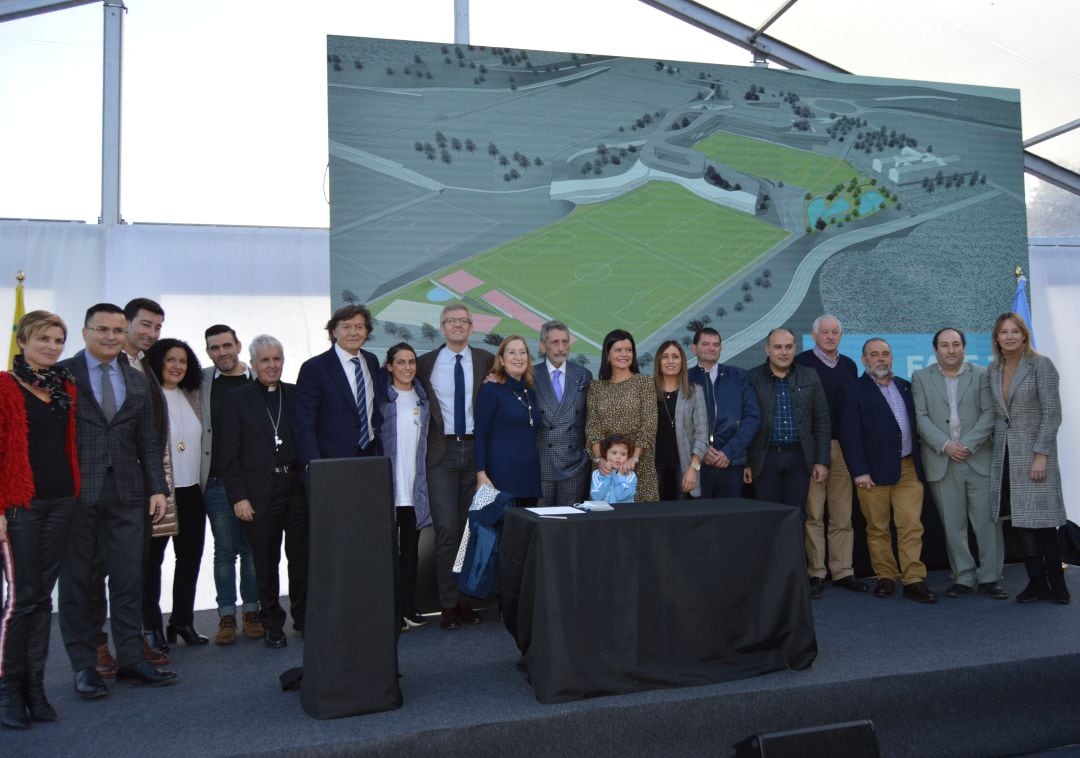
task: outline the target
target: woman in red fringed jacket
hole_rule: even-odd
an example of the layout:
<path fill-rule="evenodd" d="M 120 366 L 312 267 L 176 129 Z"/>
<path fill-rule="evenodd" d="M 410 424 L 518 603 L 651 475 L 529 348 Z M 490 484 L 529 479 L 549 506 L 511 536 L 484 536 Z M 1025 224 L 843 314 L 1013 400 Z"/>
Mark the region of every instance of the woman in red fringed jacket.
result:
<path fill-rule="evenodd" d="M 0 559 L 7 582 L 7 593 L 0 618 L 0 722 L 6 727 L 25 730 L 32 720 L 42 722 L 56 721 L 57 716 L 44 694 L 43 679 L 49 641 L 52 608 L 51 595 L 56 583 L 79 488 L 77 449 L 75 443 L 75 384 L 69 372 L 54 367 L 64 348 L 68 328 L 58 315 L 39 310 L 26 314 L 17 325 L 16 340 L 21 352 L 14 357 L 12 372 L 0 372 Z"/>

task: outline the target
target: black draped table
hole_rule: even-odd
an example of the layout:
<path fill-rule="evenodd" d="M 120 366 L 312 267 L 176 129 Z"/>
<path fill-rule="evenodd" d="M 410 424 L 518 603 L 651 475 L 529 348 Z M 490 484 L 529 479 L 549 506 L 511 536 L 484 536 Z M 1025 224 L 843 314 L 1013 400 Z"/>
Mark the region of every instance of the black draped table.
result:
<path fill-rule="evenodd" d="M 552 703 L 660 688 L 698 685 L 744 678 L 786 668 L 805 669 L 813 663 L 817 650 L 805 567 L 802 512 L 787 506 L 741 499 L 723 499 L 615 505 L 612 512 L 572 514 L 558 520 L 516 508 L 505 514 L 499 552 L 499 593 L 505 624 L 514 637 L 538 701 Z"/>

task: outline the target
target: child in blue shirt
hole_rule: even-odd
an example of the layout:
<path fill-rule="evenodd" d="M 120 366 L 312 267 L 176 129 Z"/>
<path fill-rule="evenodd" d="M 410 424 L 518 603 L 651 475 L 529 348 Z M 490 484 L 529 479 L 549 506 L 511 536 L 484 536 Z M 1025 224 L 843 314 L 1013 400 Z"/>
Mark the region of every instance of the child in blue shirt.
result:
<path fill-rule="evenodd" d="M 628 438 L 618 435 L 614 435 L 601 442 L 601 453 L 612 469 L 606 476 L 598 469 L 592 473 L 590 493 L 591 500 L 612 503 L 628 503 L 634 501 L 637 487 L 637 475 L 633 471 L 625 474 L 619 472 L 618 467 L 628 459 L 633 446 Z"/>

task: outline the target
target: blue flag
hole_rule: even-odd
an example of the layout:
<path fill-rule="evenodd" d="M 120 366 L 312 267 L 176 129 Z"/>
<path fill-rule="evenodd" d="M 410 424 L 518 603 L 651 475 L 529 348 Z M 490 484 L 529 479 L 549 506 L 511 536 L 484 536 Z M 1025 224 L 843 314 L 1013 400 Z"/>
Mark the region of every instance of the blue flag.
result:
<path fill-rule="evenodd" d="M 1012 311 L 1024 319 L 1031 334 L 1031 348 L 1035 349 L 1036 345 L 1034 332 L 1029 305 L 1025 290 L 1025 286 L 1027 281 L 1026 277 L 1021 274 L 1017 279 L 1017 285 L 1012 304 Z"/>

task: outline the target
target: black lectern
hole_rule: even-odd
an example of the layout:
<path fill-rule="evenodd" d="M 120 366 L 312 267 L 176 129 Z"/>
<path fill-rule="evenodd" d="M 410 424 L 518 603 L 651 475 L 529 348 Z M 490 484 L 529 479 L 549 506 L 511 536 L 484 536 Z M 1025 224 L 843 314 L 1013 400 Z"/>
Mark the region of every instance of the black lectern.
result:
<path fill-rule="evenodd" d="M 397 709 L 403 701 L 398 682 L 397 641 L 399 619 L 395 607 L 396 546 L 391 466 L 388 457 L 314 460 L 309 468 L 310 555 L 301 701 L 305 713 L 320 720 Z"/>

